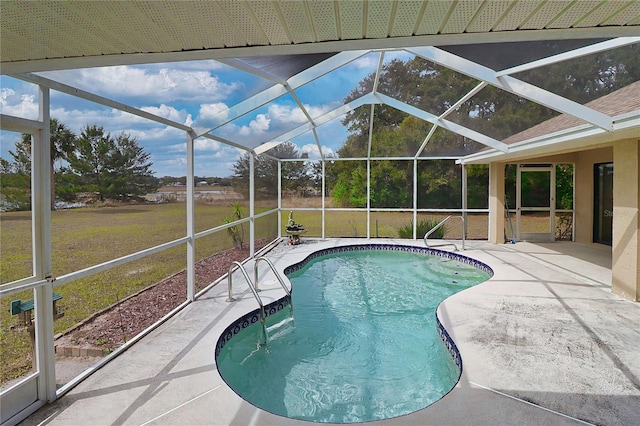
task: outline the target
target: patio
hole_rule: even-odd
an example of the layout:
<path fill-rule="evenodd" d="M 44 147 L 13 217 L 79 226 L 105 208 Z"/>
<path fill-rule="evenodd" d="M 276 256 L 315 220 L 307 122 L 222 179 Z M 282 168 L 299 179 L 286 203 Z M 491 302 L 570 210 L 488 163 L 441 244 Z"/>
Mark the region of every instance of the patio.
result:
<path fill-rule="evenodd" d="M 516 424 L 638 424 L 640 420 L 640 359 L 636 348 L 640 337 L 640 305 L 610 293 L 610 252 L 596 246 L 572 243 L 496 245 L 481 241 L 470 241 L 464 254 L 489 264 L 496 273 L 489 281 L 450 297 L 439 307 L 439 317 L 459 347 L 463 362 L 462 378 L 451 392 L 435 404 L 407 416 L 378 422 L 382 424 Z M 45 406 L 25 420 L 22 424 L 247 424 L 274 425 L 303 423 L 266 413 L 243 401 L 222 380 L 216 370 L 214 348 L 219 335 L 232 320 L 255 308 L 256 304 L 244 280 L 234 279 L 236 302 L 226 303 L 227 287 L 224 280 L 55 402 Z M 268 255 L 279 271 L 321 248 L 348 244 L 386 242 L 423 245 L 421 241 L 348 239 L 306 240 L 299 246 L 278 245 Z M 274 278 L 264 274 L 260 281 L 264 303 L 280 298 L 284 293 Z M 251 272 L 253 260 L 244 265 Z"/>

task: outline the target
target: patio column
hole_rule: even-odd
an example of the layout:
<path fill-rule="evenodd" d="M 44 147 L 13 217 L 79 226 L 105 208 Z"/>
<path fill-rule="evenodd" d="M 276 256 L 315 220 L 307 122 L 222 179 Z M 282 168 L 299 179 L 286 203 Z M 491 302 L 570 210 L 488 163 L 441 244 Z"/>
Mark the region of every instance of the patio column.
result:
<path fill-rule="evenodd" d="M 634 139 L 614 142 L 613 151 L 614 156 L 613 217 L 612 272 L 612 292 L 634 301 L 640 301 L 640 234 L 639 230 L 640 222 L 639 214 L 640 184 L 640 140 Z"/>
<path fill-rule="evenodd" d="M 504 244 L 504 237 L 505 213 L 504 207 L 505 187 L 505 167 L 504 163 L 491 163 L 489 170 L 489 241 L 496 244 Z"/>

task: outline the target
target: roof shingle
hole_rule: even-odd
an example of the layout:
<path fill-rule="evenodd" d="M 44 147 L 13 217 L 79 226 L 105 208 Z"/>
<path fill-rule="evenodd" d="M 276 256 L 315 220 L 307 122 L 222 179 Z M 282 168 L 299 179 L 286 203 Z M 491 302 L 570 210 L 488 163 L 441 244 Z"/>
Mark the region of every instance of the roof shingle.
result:
<path fill-rule="evenodd" d="M 637 81 L 625 87 L 587 103 L 584 105 L 597 111 L 613 117 L 634 111 L 640 111 L 640 81 Z M 568 129 L 584 124 L 584 121 L 572 116 L 566 114 L 562 114 L 509 137 L 502 141 L 505 143 L 511 144 L 522 141 Z"/>

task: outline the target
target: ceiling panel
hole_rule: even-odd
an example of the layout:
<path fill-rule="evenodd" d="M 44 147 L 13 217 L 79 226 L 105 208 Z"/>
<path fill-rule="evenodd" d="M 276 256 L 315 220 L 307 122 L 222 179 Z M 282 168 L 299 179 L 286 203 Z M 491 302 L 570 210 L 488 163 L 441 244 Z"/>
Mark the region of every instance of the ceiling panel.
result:
<path fill-rule="evenodd" d="M 504 31 L 515 30 L 520 27 L 537 8 L 540 3 L 532 1 L 518 1 L 507 13 L 500 21 L 498 25 L 494 25 L 493 30 L 496 31 Z"/>
<path fill-rule="evenodd" d="M 345 1 L 337 2 L 339 8 L 341 32 L 340 39 L 346 40 L 350 40 L 363 38 L 363 3 L 359 1 L 347 0 Z"/>
<path fill-rule="evenodd" d="M 391 36 L 408 36 L 414 33 L 414 29 L 421 18 L 422 15 L 423 3 L 415 1 L 398 1 L 396 4 L 396 11 L 391 32 Z"/>
<path fill-rule="evenodd" d="M 219 1 L 219 6 L 223 9 L 230 20 L 244 36 L 248 45 L 264 45 L 270 43 L 266 35 L 258 24 L 252 13 L 243 2 L 232 0 L 227 0 L 225 1 Z M 181 2 L 177 2 L 174 4 L 178 4 Z"/>
<path fill-rule="evenodd" d="M 600 1 L 596 0 L 586 1 L 578 3 L 574 3 L 571 7 L 555 18 L 547 27 L 550 28 L 565 28 L 573 26 L 575 23 L 579 22 L 593 11 L 597 10 L 601 3 Z"/>
<path fill-rule="evenodd" d="M 523 29 L 543 29 L 548 23 L 552 22 L 554 18 L 560 14 L 571 4 L 572 0 L 554 0 L 554 1 L 545 3 L 543 8 L 542 6 L 519 27 Z"/>
<path fill-rule="evenodd" d="M 419 26 L 417 32 L 419 34 L 437 34 L 443 26 L 444 26 L 449 15 L 449 11 L 452 6 L 452 2 L 428 2 L 423 15 L 422 21 Z"/>
<path fill-rule="evenodd" d="M 367 24 L 365 38 L 386 38 L 389 33 L 389 24 L 391 21 L 391 15 L 395 6 L 392 2 L 377 0 L 379 1 L 370 1 L 367 5 Z"/>
<path fill-rule="evenodd" d="M 628 7 L 622 9 L 617 13 L 604 21 L 602 24 L 605 25 L 622 25 L 626 24 L 634 18 L 637 18 L 640 13 L 640 1 L 635 1 L 630 3 Z"/>
<path fill-rule="evenodd" d="M 250 6 L 252 12 L 268 39 L 268 44 L 274 45 L 283 44 L 291 43 L 291 38 L 281 19 L 281 15 L 275 8 L 274 4 L 275 3 L 257 0 L 259 1 L 250 1 L 246 3 Z"/>
<path fill-rule="evenodd" d="M 312 20 L 314 24 L 315 32 L 318 41 L 336 40 L 338 32 L 338 21 L 335 8 L 332 2 L 309 2 L 308 6 Z"/>
<path fill-rule="evenodd" d="M 380 41 L 380 47 L 392 47 L 394 37 L 419 37 L 446 44 L 451 36 L 469 33 L 490 35 L 494 41 L 512 41 L 512 31 L 549 28 L 572 31 L 571 27 L 580 28 L 579 38 L 600 36 L 584 33 L 583 28 L 599 28 L 601 33 L 622 27 L 629 29 L 628 35 L 636 35 L 640 11 L 640 1 L 622 0 L 555 0 L 551 1 L 509 0 L 382 0 L 300 1 L 278 0 L 222 1 L 192 0 L 178 1 L 39 1 L 1 0 L 0 5 L 1 26 L 0 37 L 0 64 L 21 64 L 12 69 L 29 69 L 27 61 L 39 61 L 39 70 L 116 64 L 123 55 L 132 56 L 130 61 L 120 59 L 121 63 L 141 63 L 145 58 L 137 55 L 191 52 L 217 50 L 218 57 L 224 57 L 220 49 L 235 48 L 234 57 L 264 54 L 254 49 L 244 54 L 238 49 L 267 46 L 278 54 L 290 54 L 286 47 L 297 45 L 296 53 L 341 50 L 334 45 L 305 50 L 303 46 L 315 43 L 337 42 L 347 50 L 360 49 L 363 41 Z M 540 33 L 527 33 L 518 39 L 540 39 Z M 181 58 L 156 55 L 164 62 Z M 555 33 L 557 39 L 571 38 L 567 35 Z M 394 47 L 403 47 L 406 43 L 399 43 Z M 609 37 L 624 35 L 619 32 Z M 460 37 L 453 41 L 460 44 Z"/>
<path fill-rule="evenodd" d="M 484 2 L 481 0 L 475 0 L 473 1 L 466 1 L 457 3 L 441 33 L 459 33 L 464 32 L 467 27 Z"/>
<path fill-rule="evenodd" d="M 306 3 L 302 2 L 291 2 L 286 5 L 280 4 L 280 9 L 288 29 L 293 43 L 306 43 L 314 41 L 315 38 L 312 25 L 308 18 Z"/>
<path fill-rule="evenodd" d="M 483 6 L 479 11 L 471 24 L 467 26 L 466 30 L 469 32 L 479 32 L 490 31 L 502 15 L 511 7 L 514 2 L 512 1 L 498 0 L 491 0 L 485 2 Z"/>

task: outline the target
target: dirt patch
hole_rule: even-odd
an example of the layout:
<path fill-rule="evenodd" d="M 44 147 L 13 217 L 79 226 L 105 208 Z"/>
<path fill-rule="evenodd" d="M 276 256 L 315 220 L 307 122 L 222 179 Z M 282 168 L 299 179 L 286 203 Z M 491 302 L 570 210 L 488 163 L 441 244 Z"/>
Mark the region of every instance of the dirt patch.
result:
<path fill-rule="evenodd" d="M 84 321 L 60 334 L 55 340 L 56 354 L 63 356 L 94 356 L 107 353 L 121 345 L 157 321 L 186 300 L 186 271 L 184 270 L 163 280 L 93 315 Z M 248 247 L 241 250 L 235 249 L 226 250 L 196 263 L 196 293 L 228 272 L 229 268 L 233 261 L 241 261 L 249 257 Z M 267 244 L 271 239 L 264 239 L 255 242 L 256 251 Z"/>

